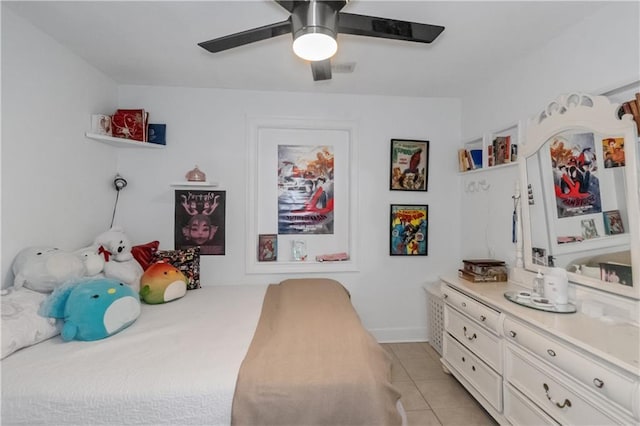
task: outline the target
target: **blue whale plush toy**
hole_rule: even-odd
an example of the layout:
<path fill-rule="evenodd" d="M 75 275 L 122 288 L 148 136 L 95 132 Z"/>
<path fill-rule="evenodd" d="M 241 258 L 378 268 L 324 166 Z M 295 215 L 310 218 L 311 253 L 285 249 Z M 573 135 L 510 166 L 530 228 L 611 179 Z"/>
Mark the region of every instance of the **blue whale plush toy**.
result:
<path fill-rule="evenodd" d="M 139 317 L 141 310 L 139 296 L 130 286 L 110 278 L 98 278 L 96 279 L 85 279 L 56 289 L 43 304 L 40 309 L 40 314 L 47 317 L 60 318 L 64 320 L 61 336 L 66 341 L 74 340 L 91 341 L 105 338 L 114 334 L 129 326 Z"/>

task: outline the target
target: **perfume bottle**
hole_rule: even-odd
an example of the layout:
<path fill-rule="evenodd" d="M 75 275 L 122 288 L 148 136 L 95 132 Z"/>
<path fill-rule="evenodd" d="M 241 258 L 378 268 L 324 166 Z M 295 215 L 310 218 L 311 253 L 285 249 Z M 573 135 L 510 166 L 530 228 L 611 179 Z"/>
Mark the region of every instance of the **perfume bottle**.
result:
<path fill-rule="evenodd" d="M 539 269 L 535 278 L 534 277 L 532 292 L 535 298 L 536 297 L 544 297 L 544 277 L 540 270 Z"/>

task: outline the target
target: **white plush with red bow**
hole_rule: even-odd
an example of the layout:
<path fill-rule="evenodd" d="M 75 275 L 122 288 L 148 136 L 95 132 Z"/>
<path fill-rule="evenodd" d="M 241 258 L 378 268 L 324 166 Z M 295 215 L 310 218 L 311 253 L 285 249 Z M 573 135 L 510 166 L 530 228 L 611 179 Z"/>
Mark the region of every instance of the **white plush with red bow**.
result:
<path fill-rule="evenodd" d="M 96 237 L 94 244 L 98 246 L 98 252 L 104 259 L 104 275 L 109 278 L 114 278 L 132 287 L 134 291 L 138 292 L 140 285 L 140 279 L 144 271 L 140 265 L 135 259 L 131 253 L 132 245 L 129 239 L 120 227 L 114 227 Z"/>

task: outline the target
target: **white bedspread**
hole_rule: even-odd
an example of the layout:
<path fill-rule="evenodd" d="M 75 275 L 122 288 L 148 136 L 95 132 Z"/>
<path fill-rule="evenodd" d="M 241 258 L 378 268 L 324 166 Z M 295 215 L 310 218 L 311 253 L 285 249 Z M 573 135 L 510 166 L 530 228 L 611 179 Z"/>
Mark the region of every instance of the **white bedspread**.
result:
<path fill-rule="evenodd" d="M 140 318 L 127 329 L 106 339 L 92 342 L 63 342 L 59 336 L 13 354 L 1 362 L 2 386 L 2 425 L 19 424 L 79 425 L 100 424 L 167 424 L 230 425 L 233 395 L 238 371 L 249 346 L 258 321 L 266 288 L 265 286 L 213 286 L 187 292 L 185 298 L 163 305 L 143 305 Z"/>

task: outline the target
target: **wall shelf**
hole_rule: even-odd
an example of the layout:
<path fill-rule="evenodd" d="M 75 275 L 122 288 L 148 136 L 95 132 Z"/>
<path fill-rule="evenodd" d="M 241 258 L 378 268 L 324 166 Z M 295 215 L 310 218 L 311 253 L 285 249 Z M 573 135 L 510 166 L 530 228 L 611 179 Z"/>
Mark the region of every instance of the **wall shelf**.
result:
<path fill-rule="evenodd" d="M 498 169 L 512 167 L 518 165 L 518 161 L 516 161 L 493 166 L 474 169 L 463 172 L 460 172 L 457 174 L 462 175 L 468 175 L 470 174 L 486 172 Z"/>
<path fill-rule="evenodd" d="M 192 187 L 209 188 L 213 188 L 218 187 L 219 184 L 216 182 L 208 182 L 210 181 L 198 182 L 182 181 L 180 182 L 174 182 L 170 183 L 171 188 L 172 187 Z"/>
<path fill-rule="evenodd" d="M 121 138 L 114 137 L 93 133 L 88 132 L 84 134 L 87 138 L 107 144 L 116 147 L 133 148 L 156 149 L 162 149 L 166 147 L 166 145 L 163 145 L 146 142 L 137 141 Z"/>
<path fill-rule="evenodd" d="M 468 154 L 473 150 L 478 150 L 482 152 L 482 160 L 481 167 L 463 171 L 459 170 L 459 174 L 475 173 L 498 169 L 499 168 L 509 167 L 517 164 L 517 157 L 515 161 L 509 159 L 507 162 L 494 165 L 491 165 L 491 162 L 495 161 L 495 157 L 490 161 L 489 150 L 493 148 L 493 141 L 498 137 L 510 137 L 510 146 L 516 145 L 516 150 L 514 154 L 517 156 L 517 145 L 519 145 L 521 140 L 522 126 L 520 122 L 517 122 L 500 129 L 488 132 L 479 137 L 474 138 L 463 142 L 462 150 L 466 150 Z M 463 162 L 459 157 L 459 163 Z M 512 155 L 510 151 L 509 157 Z"/>

